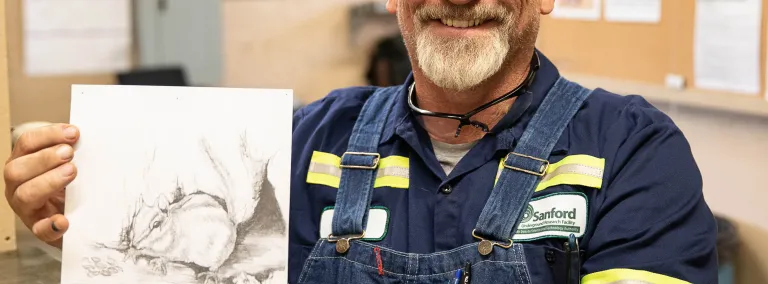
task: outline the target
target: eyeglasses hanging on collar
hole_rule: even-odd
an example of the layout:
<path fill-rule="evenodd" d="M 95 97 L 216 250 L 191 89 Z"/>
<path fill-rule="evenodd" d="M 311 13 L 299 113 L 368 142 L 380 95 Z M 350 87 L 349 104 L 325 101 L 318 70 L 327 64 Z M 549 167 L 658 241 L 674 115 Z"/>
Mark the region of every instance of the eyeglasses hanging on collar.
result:
<path fill-rule="evenodd" d="M 455 137 L 459 136 L 461 131 L 464 126 L 472 126 L 482 130 L 485 133 L 491 132 L 489 128 L 486 124 L 475 120 L 471 120 L 471 117 L 495 105 L 511 98 L 516 97 L 525 92 L 531 85 L 540 66 L 540 62 L 538 54 L 535 51 L 534 54 L 530 64 L 531 64 L 527 77 L 518 87 L 502 96 L 487 103 L 463 115 L 437 112 L 434 112 L 418 108 L 413 101 L 415 82 L 409 87 L 408 102 L 411 110 L 421 115 L 442 118 L 452 119 L 460 121 L 456 132 Z"/>

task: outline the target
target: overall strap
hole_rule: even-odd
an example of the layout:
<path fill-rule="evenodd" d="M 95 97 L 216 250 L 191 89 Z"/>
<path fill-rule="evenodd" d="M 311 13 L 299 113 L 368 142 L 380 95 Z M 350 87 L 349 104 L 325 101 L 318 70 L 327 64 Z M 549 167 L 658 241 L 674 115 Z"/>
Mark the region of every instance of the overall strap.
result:
<path fill-rule="evenodd" d="M 561 77 L 555 84 L 546 96 L 529 124 L 514 150 L 505 157 L 504 168 L 479 218 L 475 231 L 475 237 L 482 239 L 487 238 L 491 240 L 502 242 L 511 242 L 519 224 L 523 213 L 538 183 L 546 172 L 549 165 L 548 159 L 554 146 L 560 137 L 562 133 L 591 91 L 575 83 L 569 81 Z"/>
<path fill-rule="evenodd" d="M 332 234 L 336 237 L 358 235 L 362 236 L 364 230 L 363 226 L 367 221 L 367 215 L 372 196 L 380 156 L 378 149 L 382 132 L 396 98 L 402 87 L 396 87 L 379 88 L 367 101 L 358 117 L 350 138 L 347 150 L 342 156 L 340 166 L 342 170 L 332 222 Z"/>

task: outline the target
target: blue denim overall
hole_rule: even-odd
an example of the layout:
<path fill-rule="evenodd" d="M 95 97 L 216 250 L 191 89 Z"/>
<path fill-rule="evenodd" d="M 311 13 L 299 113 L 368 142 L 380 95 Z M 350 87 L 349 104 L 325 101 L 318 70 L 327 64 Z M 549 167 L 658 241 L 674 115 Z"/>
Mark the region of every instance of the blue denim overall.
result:
<path fill-rule="evenodd" d="M 306 261 L 298 283 L 353 283 L 357 284 L 380 283 L 429 283 L 442 284 L 451 283 L 456 271 L 463 268 L 467 262 L 471 264 L 471 283 L 532 283 L 522 245 L 511 241 L 536 186 L 547 169 L 550 152 L 563 131 L 591 91 L 561 77 L 547 95 L 512 152 L 506 156 L 504 169 L 480 216 L 473 235 L 479 241 L 450 250 L 427 254 L 416 254 L 396 251 L 361 241 L 372 196 L 376 170 L 380 157 L 377 151 L 383 126 L 402 87 L 381 88 L 372 95 L 363 108 L 351 135 L 347 151 L 341 161 L 342 172 L 332 223 L 332 235 L 319 240 Z M 577 253 L 564 276 L 570 283 L 579 283 L 579 266 Z M 578 250 L 572 235 L 568 247 Z"/>

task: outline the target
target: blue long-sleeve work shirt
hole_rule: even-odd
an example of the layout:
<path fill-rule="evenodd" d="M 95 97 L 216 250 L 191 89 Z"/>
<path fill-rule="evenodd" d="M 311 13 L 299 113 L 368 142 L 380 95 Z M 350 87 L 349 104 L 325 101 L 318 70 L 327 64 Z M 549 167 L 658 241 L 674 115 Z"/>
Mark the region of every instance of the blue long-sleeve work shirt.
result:
<path fill-rule="evenodd" d="M 669 117 L 638 96 L 620 96 L 598 88 L 586 101 L 564 132 L 553 151 L 550 168 L 562 167 L 561 171 L 539 185 L 520 229 L 527 228 L 516 240 L 535 252 L 526 255 L 529 271 L 534 283 L 555 283 L 562 277 L 564 232 L 577 232 L 583 252 L 582 267 L 583 283 L 608 283 L 618 280 L 644 280 L 650 283 L 715 283 L 717 278 L 716 227 L 714 218 L 703 197 L 701 176 L 684 135 Z M 541 54 L 541 67 L 529 93 L 519 97 L 501 122 L 468 153 L 447 177 L 435 156 L 429 137 L 407 105 L 407 93 L 400 93 L 394 110 L 386 124 L 380 149 L 383 160 L 380 166 L 400 169 L 399 173 L 378 178 L 371 205 L 378 210 L 368 222 L 369 242 L 404 252 L 425 253 L 449 250 L 476 241 L 471 234 L 494 185 L 500 162 L 511 149 L 502 149 L 495 133 L 511 128 L 517 140 L 549 89 L 560 75 L 555 66 Z M 338 159 L 346 151 L 347 143 L 359 112 L 376 87 L 354 87 L 334 91 L 324 98 L 297 111 L 294 118 L 291 193 L 289 283 L 297 282 L 304 263 L 318 239 L 327 237 L 330 219 L 327 211 L 334 205 L 338 182 Z M 414 79 L 410 78 L 403 84 L 410 85 Z"/>

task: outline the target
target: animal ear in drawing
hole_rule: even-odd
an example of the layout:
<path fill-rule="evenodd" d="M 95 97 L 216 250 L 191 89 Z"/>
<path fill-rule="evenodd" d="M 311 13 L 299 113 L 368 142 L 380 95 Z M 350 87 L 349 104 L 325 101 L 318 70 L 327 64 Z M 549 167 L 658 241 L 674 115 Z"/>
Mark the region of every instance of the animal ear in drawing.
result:
<path fill-rule="evenodd" d="M 175 203 L 182 199 L 184 196 L 184 186 L 179 182 L 178 178 L 177 178 L 175 190 L 171 193 L 171 197 L 169 199 L 171 204 Z"/>
<path fill-rule="evenodd" d="M 170 202 L 165 194 L 158 196 L 157 201 L 157 208 L 162 212 L 167 214 L 168 213 L 168 209 Z"/>

